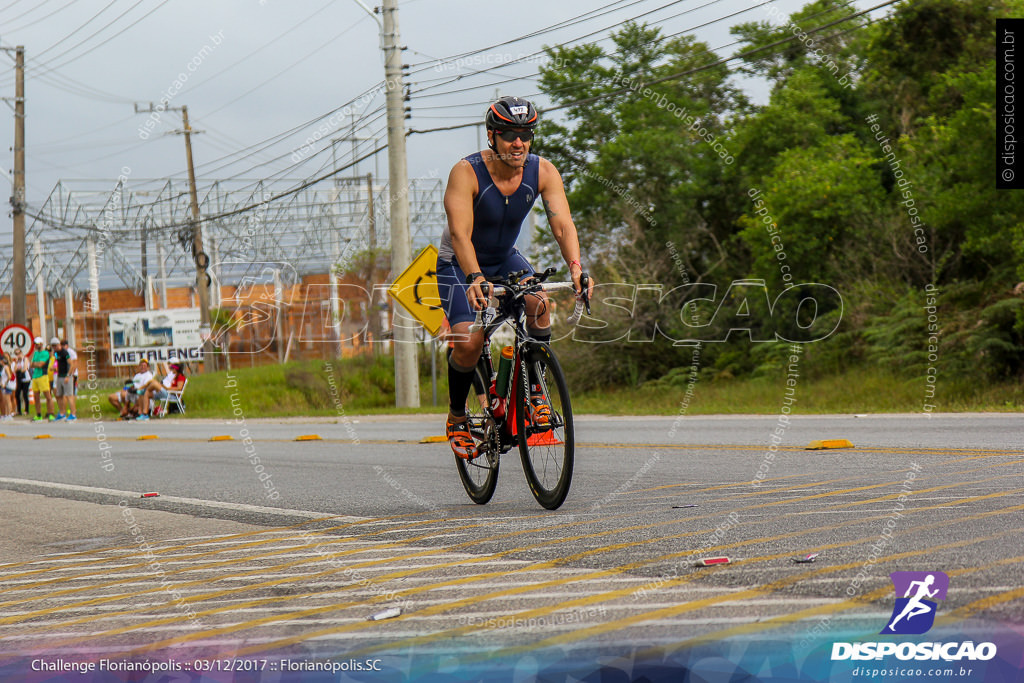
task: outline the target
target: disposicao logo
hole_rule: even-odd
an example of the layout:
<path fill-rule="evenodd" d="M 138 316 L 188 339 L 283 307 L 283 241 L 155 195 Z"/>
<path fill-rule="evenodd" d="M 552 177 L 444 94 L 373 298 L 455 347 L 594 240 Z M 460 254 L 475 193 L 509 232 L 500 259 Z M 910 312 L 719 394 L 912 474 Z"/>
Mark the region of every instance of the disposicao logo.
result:
<path fill-rule="evenodd" d="M 894 608 L 888 624 L 879 634 L 925 634 L 933 625 L 937 607 L 935 600 L 944 600 L 949 586 L 949 578 L 945 573 L 936 571 L 928 572 L 919 572 L 903 571 L 890 574 L 897 596 Z"/>
<path fill-rule="evenodd" d="M 896 595 L 894 609 L 880 635 L 918 635 L 926 633 L 933 626 L 937 609 L 937 601 L 945 600 L 949 585 L 949 578 L 945 573 L 937 571 L 921 572 L 907 572 L 890 573 Z M 875 642 L 834 642 L 831 655 L 832 660 L 879 660 L 894 654 L 899 660 L 933 660 L 956 661 L 964 659 L 974 661 L 986 661 L 995 657 L 998 648 L 992 642 L 963 642 L 923 642 L 919 643 Z"/>

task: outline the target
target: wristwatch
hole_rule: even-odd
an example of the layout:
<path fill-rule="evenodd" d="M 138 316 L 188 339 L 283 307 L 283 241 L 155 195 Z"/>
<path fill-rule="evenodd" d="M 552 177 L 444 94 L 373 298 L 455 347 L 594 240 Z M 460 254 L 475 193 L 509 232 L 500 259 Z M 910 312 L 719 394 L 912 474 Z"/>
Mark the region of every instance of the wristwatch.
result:
<path fill-rule="evenodd" d="M 485 277 L 482 272 L 475 272 L 467 275 L 466 278 L 466 283 L 471 286 L 477 278 L 481 277 Z"/>

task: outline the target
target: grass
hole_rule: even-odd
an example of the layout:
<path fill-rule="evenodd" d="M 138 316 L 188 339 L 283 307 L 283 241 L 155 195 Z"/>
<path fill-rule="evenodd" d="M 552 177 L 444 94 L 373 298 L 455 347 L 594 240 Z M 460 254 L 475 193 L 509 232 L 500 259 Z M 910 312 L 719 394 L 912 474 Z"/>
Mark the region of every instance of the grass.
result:
<path fill-rule="evenodd" d="M 861 368 L 839 375 L 817 378 L 801 378 L 794 389 L 793 413 L 811 414 L 846 413 L 920 413 L 926 403 L 933 405 L 932 412 L 1018 412 L 1024 409 L 1024 390 L 1019 383 L 987 384 L 962 380 L 936 381 L 934 399 L 926 399 L 926 384 L 923 378 L 910 379 L 873 368 Z M 588 393 L 574 398 L 574 409 L 579 413 L 677 415 L 686 407 L 685 414 L 775 414 L 779 412 L 785 395 L 785 380 L 757 379 L 701 380 L 694 385 L 690 400 L 686 402 L 686 388 L 652 384 L 644 387 Z"/>
<path fill-rule="evenodd" d="M 184 399 L 189 418 L 227 418 L 238 414 L 246 417 L 341 416 L 350 414 L 383 413 L 437 413 L 444 409 L 431 406 L 432 399 L 428 360 L 421 367 L 420 389 L 422 409 L 399 409 L 394 406 L 394 374 L 392 358 L 384 356 L 326 361 L 301 361 L 280 365 L 249 367 L 190 376 Z M 91 393 L 99 394 L 103 416 L 113 418 L 118 414 L 105 397 L 121 387 L 121 380 L 105 380 L 94 393 L 84 389 L 79 392 L 80 414 L 89 411 Z M 444 364 L 438 363 L 439 382 L 438 391 L 439 402 L 446 402 L 447 385 Z"/>
<path fill-rule="evenodd" d="M 447 399 L 446 365 L 438 363 L 438 406 L 432 406 L 429 359 L 420 354 L 420 409 L 394 408 L 394 382 L 392 358 L 386 356 L 319 361 L 304 361 L 191 376 L 185 399 L 189 418 L 227 418 L 239 413 L 247 418 L 303 416 L 341 417 L 356 414 L 443 414 Z M 925 402 L 935 405 L 933 412 L 968 412 L 977 411 L 1018 412 L 1024 409 L 1024 388 L 1018 382 L 988 383 L 967 379 L 938 377 L 934 399 L 926 399 L 926 384 L 923 377 L 909 379 L 871 366 L 825 377 L 801 377 L 795 388 L 794 414 L 922 412 Z M 777 414 L 785 397 L 785 379 L 753 379 L 701 380 L 694 384 L 689 402 L 686 398 L 686 386 L 654 381 L 638 388 L 617 388 L 574 394 L 572 398 L 576 413 L 619 415 L 667 415 L 688 414 Z M 115 418 L 115 410 L 106 402 L 106 396 L 120 386 L 118 380 L 97 388 L 104 416 Z M 90 414 L 89 391 L 83 390 L 79 400 L 79 416 Z"/>

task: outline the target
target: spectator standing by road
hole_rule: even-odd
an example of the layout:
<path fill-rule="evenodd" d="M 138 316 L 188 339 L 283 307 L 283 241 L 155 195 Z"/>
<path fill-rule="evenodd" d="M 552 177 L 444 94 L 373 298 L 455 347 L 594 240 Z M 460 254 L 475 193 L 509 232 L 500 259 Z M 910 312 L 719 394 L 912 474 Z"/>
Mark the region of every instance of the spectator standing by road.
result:
<path fill-rule="evenodd" d="M 15 393 L 15 403 L 18 416 L 30 414 L 30 408 L 28 395 L 31 381 L 31 374 L 28 358 L 19 350 L 14 350 L 12 366 L 15 373 L 16 382 Z M 21 408 L 24 404 L 24 410 Z"/>
<path fill-rule="evenodd" d="M 31 388 L 34 394 L 36 414 L 33 420 L 38 422 L 43 420 L 41 413 L 41 399 L 45 396 L 47 407 L 47 417 L 48 421 L 54 421 L 52 392 L 50 387 L 49 370 L 52 359 L 50 352 L 44 347 L 44 341 L 42 337 L 36 337 L 34 341 L 35 349 L 31 357 L 31 363 L 32 375 Z"/>
<path fill-rule="evenodd" d="M 15 378 L 11 360 L 9 357 L 0 354 L 0 420 L 9 421 L 13 419 L 14 405 L 15 401 L 14 394 L 17 382 Z"/>
<path fill-rule="evenodd" d="M 51 341 L 56 364 L 54 387 L 54 392 L 57 400 L 58 410 L 57 420 L 64 419 L 66 411 L 67 421 L 76 421 L 76 405 L 74 381 L 74 374 L 77 369 L 77 354 L 70 348 L 67 340 L 60 341 L 55 336 Z"/>

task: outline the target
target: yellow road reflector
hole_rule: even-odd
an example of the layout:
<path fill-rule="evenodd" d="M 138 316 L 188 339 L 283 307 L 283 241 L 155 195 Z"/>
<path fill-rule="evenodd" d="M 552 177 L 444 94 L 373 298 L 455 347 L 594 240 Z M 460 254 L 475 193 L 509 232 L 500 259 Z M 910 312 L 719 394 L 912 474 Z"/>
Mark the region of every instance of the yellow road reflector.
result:
<path fill-rule="evenodd" d="M 810 442 L 805 448 L 805 450 L 841 449 L 842 448 L 854 448 L 854 444 L 850 441 L 846 439 L 831 439 L 829 440 L 815 440 Z"/>
<path fill-rule="evenodd" d="M 51 435 L 45 434 L 39 434 L 34 437 L 34 439 L 47 439 L 51 438 Z"/>
<path fill-rule="evenodd" d="M 145 440 L 154 440 L 160 438 L 156 435 L 141 435 L 136 438 L 140 441 Z"/>
<path fill-rule="evenodd" d="M 234 440 L 232 436 L 228 435 L 217 435 L 212 437 L 208 440 L 212 442 L 217 441 L 229 441 Z"/>
<path fill-rule="evenodd" d="M 300 435 L 295 438 L 294 441 L 317 441 L 322 440 L 322 436 L 315 434 L 310 434 L 306 435 Z"/>
<path fill-rule="evenodd" d="M 434 435 L 430 436 L 426 436 L 418 442 L 422 444 L 431 443 L 440 443 L 447 442 L 447 437 L 443 435 Z"/>
<path fill-rule="evenodd" d="M 6 434 L 0 433 L 0 438 L 6 438 Z"/>

